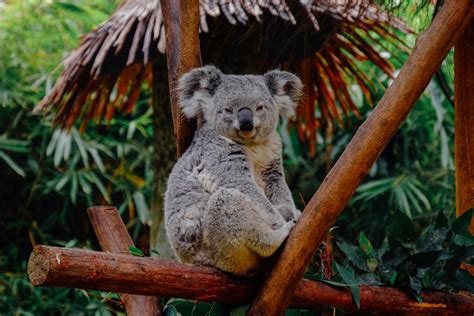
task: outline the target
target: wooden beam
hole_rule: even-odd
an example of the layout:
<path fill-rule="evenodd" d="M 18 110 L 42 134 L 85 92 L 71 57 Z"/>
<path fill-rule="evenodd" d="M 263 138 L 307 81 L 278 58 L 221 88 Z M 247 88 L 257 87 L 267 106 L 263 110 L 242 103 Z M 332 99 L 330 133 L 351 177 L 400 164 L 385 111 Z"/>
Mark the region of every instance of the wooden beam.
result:
<path fill-rule="evenodd" d="M 112 253 L 123 254 L 129 254 L 128 246 L 135 246 L 116 208 L 108 206 L 95 206 L 88 209 L 87 212 L 100 245 L 103 251 Z M 146 316 L 161 315 L 159 303 L 159 297 L 125 294 L 121 294 L 121 299 L 129 316 Z"/>
<path fill-rule="evenodd" d="M 474 20 L 471 20 L 470 24 L 456 43 L 455 48 L 454 60 L 455 72 L 454 82 L 455 90 L 455 156 L 456 178 L 456 212 L 458 217 L 471 208 L 474 208 Z M 470 227 L 470 232 L 474 234 L 474 220 Z"/>
<path fill-rule="evenodd" d="M 326 234 L 382 151 L 390 140 L 428 84 L 432 76 L 439 66 L 456 40 L 467 26 L 473 14 L 472 0 L 446 0 L 428 29 L 418 37 L 415 47 L 408 60 L 375 109 L 356 133 L 354 137 L 306 207 L 299 221 L 290 234 L 281 254 L 274 267 L 249 310 L 248 315 L 282 315 L 292 299 L 293 294 L 310 261 Z"/>
<path fill-rule="evenodd" d="M 35 286 L 71 287 L 116 292 L 124 292 L 145 295 L 186 298 L 201 301 L 212 301 L 233 304 L 244 304 L 249 302 L 257 292 L 261 279 L 237 278 L 210 267 L 201 267 L 182 264 L 172 261 L 82 250 L 43 246 L 35 247 L 28 263 L 28 271 L 31 282 Z M 456 315 L 466 315 L 474 313 L 474 296 L 470 294 L 436 293 L 423 293 L 423 303 L 418 303 L 406 293 L 396 289 L 370 286 L 361 286 L 361 310 L 383 312 L 414 312 L 437 313 Z M 291 305 L 295 307 L 312 309 L 322 306 L 337 306 L 352 310 L 357 310 L 349 290 L 330 286 L 322 282 L 299 280 Z"/>
<path fill-rule="evenodd" d="M 168 75 L 171 107 L 177 147 L 177 157 L 181 156 L 187 148 L 191 142 L 196 128 L 196 121 L 189 121 L 181 113 L 177 96 L 176 91 L 177 82 L 182 75 L 192 69 L 202 65 L 201 60 L 199 34 L 199 23 L 200 19 L 199 4 L 199 0 L 160 0 L 166 37 L 166 50 L 168 69 Z"/>

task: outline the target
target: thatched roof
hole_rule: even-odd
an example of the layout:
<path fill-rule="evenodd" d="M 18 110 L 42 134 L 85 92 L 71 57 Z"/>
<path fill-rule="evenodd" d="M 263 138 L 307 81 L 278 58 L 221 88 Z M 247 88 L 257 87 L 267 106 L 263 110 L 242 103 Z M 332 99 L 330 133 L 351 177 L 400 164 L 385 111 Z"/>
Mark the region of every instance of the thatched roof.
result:
<path fill-rule="evenodd" d="M 310 26 L 311 31 L 292 29 L 293 33 L 311 33 L 307 41 L 322 41 L 310 55 L 296 60 L 290 57 L 284 65 L 300 74 L 309 88 L 307 106 L 300 107 L 298 114 L 298 128 L 301 139 L 313 139 L 320 120 L 334 119 L 342 123 L 341 113 L 359 113 L 348 91 L 349 77 L 356 79 L 366 97 L 370 97 L 371 79 L 357 69 L 356 60 L 370 60 L 390 75 L 394 67 L 372 46 L 382 44 L 377 38 L 382 37 L 395 43 L 400 42 L 395 31 L 409 32 L 401 21 L 391 17 L 366 0 L 308 0 L 290 1 L 291 7 L 283 0 L 200 0 L 200 32 L 208 33 L 214 20 L 224 17 L 232 25 L 257 23 L 279 18 L 289 26 L 303 24 Z M 126 0 L 108 20 L 82 38 L 81 45 L 64 60 L 64 70 L 54 87 L 35 109 L 56 108 L 56 121 L 68 128 L 77 120 L 82 120 L 83 126 L 92 118 L 112 118 L 115 110 L 130 112 L 134 107 L 143 81 L 151 77 L 151 61 L 165 51 L 166 45 L 163 22 L 159 0 Z M 316 100 L 320 110 L 318 116 L 314 110 Z M 295 45 L 289 38 L 288 45 Z M 304 12 L 304 16 L 295 12 Z"/>

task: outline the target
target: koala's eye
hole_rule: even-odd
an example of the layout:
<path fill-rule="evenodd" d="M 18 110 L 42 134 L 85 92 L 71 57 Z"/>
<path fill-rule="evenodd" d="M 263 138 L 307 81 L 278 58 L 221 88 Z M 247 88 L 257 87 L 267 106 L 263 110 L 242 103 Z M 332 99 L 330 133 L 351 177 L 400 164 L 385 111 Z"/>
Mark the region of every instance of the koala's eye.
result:
<path fill-rule="evenodd" d="M 233 112 L 234 111 L 230 108 L 226 107 L 225 109 L 224 107 L 224 111 L 229 114 L 232 114 Z"/>
<path fill-rule="evenodd" d="M 259 105 L 256 110 L 258 111 L 256 112 L 260 112 L 263 111 L 264 107 L 263 105 Z"/>

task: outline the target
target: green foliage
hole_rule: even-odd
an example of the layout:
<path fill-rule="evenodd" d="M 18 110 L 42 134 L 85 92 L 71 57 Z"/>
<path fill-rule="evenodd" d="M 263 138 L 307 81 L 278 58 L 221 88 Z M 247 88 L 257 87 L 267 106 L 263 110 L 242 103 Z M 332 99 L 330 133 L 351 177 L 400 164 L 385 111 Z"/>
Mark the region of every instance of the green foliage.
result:
<path fill-rule="evenodd" d="M 415 237 L 411 226 L 411 222 L 404 213 L 400 212 L 395 215 L 401 219 L 395 218 L 389 234 L 377 250 L 362 231 L 359 236 L 359 244 L 355 246 L 341 241 L 336 244 L 345 256 L 346 266 L 335 263 L 335 268 L 346 285 L 350 286 L 356 303 L 360 300 L 360 293 L 354 289 L 360 284 L 380 285 L 393 286 L 408 290 L 414 297 L 421 301 L 421 290 L 447 291 L 474 290 L 474 279 L 467 271 L 460 269 L 461 262 L 468 262 L 474 257 L 474 237 L 468 230 L 474 211 L 470 210 L 458 218 L 450 226 L 443 212 L 439 212 L 437 217 L 419 236 Z"/>

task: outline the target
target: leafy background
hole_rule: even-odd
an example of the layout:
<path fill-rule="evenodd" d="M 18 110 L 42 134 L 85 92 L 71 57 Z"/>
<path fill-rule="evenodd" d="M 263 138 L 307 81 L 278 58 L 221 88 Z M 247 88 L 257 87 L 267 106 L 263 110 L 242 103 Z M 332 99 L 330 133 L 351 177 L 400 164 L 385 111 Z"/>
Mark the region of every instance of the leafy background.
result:
<path fill-rule="evenodd" d="M 70 314 L 87 315 L 104 315 L 124 313 L 116 294 L 70 289 L 33 288 L 26 278 L 26 263 L 33 246 L 40 244 L 99 249 L 85 212 L 89 205 L 110 203 L 117 206 L 134 240 L 147 253 L 150 219 L 149 212 L 153 174 L 153 136 L 149 93 L 144 88 L 135 111 L 127 116 L 118 116 L 109 123 L 98 122 L 80 133 L 74 127 L 70 134 L 52 126 L 52 116 L 35 116 L 30 111 L 48 91 L 61 70 L 56 67 L 65 55 L 78 44 L 79 37 L 106 19 L 119 1 L 107 0 L 42 1 L 36 0 L 0 2 L 0 180 L 0 197 L 4 205 L 0 217 L 0 313 L 8 315 Z M 306 277 L 328 280 L 336 285 L 350 286 L 357 302 L 357 284 L 388 284 L 409 290 L 417 298 L 421 289 L 452 290 L 463 288 L 472 291 L 472 282 L 459 282 L 470 279 L 458 268 L 460 260 L 472 257 L 472 237 L 465 229 L 466 218 L 452 224 L 454 220 L 453 123 L 453 108 L 442 93 L 437 82 L 433 81 L 373 168 L 332 230 L 330 237 L 315 257 Z M 337 127 L 332 136 L 318 134 L 318 156 L 310 158 L 294 132 L 283 125 L 279 128 L 284 142 L 285 167 L 288 181 L 297 202 L 303 207 L 348 143 L 361 121 L 349 117 L 344 128 Z M 166 302 L 166 314 L 220 315 L 224 312 L 242 316 L 246 307 L 233 308 L 219 304 L 204 304 L 175 299 Z M 429 24 L 434 8 L 418 1 L 383 3 L 390 9 L 407 19 L 415 30 L 420 31 Z M 364 70 L 378 83 L 379 89 L 373 92 L 374 104 L 381 96 L 391 80 L 370 64 L 363 64 Z M 352 89 L 364 119 L 372 109 L 365 101 L 355 84 Z M 316 311 L 289 310 L 288 315 L 322 314 L 335 312 L 329 307 Z M 387 58 L 399 69 L 407 56 L 403 53 L 387 54 Z M 442 66 L 452 80 L 452 53 Z M 417 255 L 426 252 L 432 253 L 429 262 L 419 262 Z M 413 47 L 415 35 L 403 35 L 406 42 Z M 435 271 L 428 264 L 440 267 Z"/>

